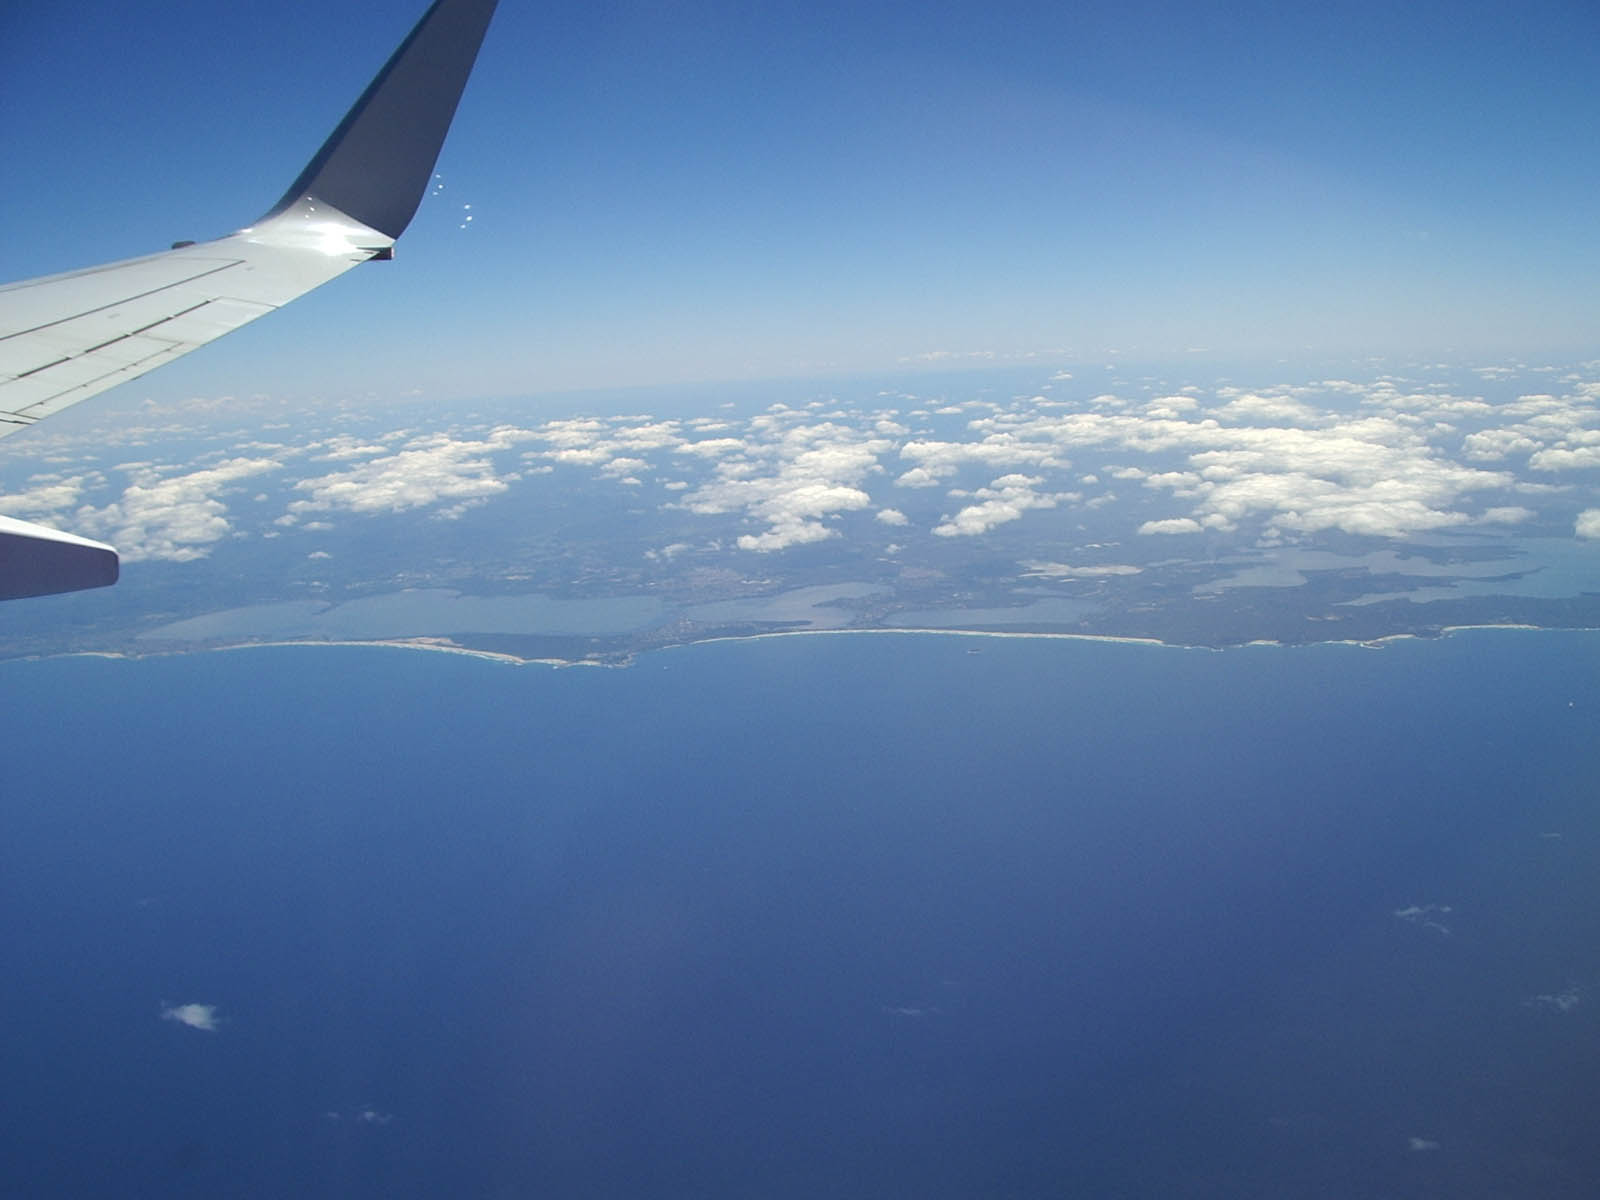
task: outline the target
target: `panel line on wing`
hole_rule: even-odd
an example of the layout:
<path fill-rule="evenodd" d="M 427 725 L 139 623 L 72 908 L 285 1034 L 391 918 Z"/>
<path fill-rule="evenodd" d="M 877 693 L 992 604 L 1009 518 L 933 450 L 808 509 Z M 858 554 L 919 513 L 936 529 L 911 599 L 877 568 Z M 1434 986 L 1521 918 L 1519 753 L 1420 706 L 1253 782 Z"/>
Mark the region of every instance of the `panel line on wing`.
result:
<path fill-rule="evenodd" d="M 236 258 L 146 290 L 120 297 L 113 301 L 79 311 L 26 328 L 18 329 L 8 333 L 0 333 L 0 342 L 42 332 L 55 326 L 103 312 L 187 285 L 214 274 L 243 265 L 244 260 Z"/>

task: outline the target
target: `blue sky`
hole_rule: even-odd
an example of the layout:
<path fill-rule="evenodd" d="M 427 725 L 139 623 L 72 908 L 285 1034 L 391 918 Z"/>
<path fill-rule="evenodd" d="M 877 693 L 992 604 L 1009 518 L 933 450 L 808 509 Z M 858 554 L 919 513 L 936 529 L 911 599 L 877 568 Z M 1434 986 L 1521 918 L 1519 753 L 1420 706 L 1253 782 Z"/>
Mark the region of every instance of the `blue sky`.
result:
<path fill-rule="evenodd" d="M 1600 11 L 1591 4 L 1230 4 L 1214 12 L 1181 3 L 530 4 L 504 0 L 439 166 L 445 188 L 425 205 L 392 267 L 371 266 L 128 390 L 156 398 L 223 392 L 446 397 L 903 368 L 925 362 L 1200 355 L 1273 361 L 1330 355 L 1439 356 L 1475 361 L 1593 354 L 1600 311 L 1594 130 L 1600 127 Z M 126 7 L 80 0 L 0 16 L 0 144 L 14 183 L 1 198 L 0 278 L 19 278 L 150 251 L 180 237 L 214 236 L 246 223 L 275 200 L 422 9 L 420 0 L 240 7 L 175 0 Z"/>

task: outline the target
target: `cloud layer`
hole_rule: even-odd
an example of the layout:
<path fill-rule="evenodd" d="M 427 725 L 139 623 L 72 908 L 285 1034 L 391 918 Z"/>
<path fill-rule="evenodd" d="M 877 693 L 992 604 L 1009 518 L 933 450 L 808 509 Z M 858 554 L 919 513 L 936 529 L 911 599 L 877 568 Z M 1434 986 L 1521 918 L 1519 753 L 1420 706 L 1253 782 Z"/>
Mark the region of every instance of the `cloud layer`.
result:
<path fill-rule="evenodd" d="M 371 416 L 334 411 L 313 430 L 289 421 L 265 421 L 252 439 L 216 436 L 217 451 L 163 462 L 161 429 L 133 425 L 122 440 L 126 463 L 57 456 L 62 469 L 30 475 L 0 500 L 0 511 L 112 541 L 129 561 L 193 561 L 230 539 L 336 532 L 379 514 L 409 513 L 452 520 L 548 476 L 567 493 L 578 479 L 641 513 L 655 512 L 666 530 L 644 560 L 659 566 L 710 550 L 768 556 L 850 537 L 901 557 L 979 544 L 1003 528 L 1044 537 L 1051 550 L 1016 565 L 1037 580 L 1067 580 L 1114 565 L 1094 545 L 1144 545 L 1131 556 L 1217 554 L 1219 546 L 1268 547 L 1336 536 L 1402 541 L 1453 531 L 1505 538 L 1511 530 L 1600 542 L 1600 384 L 1583 372 L 1545 373 L 1540 389 L 1491 401 L 1469 389 L 1383 377 L 1263 387 L 1114 385 L 1111 389 L 1043 371 L 1038 391 L 960 399 L 885 390 L 874 403 L 842 404 L 830 399 L 692 416 L 575 416 L 536 421 L 430 421 L 409 410 L 410 425 L 390 428 Z M 323 561 L 327 546 L 300 544 L 299 561 Z M 1482 377 L 1508 394 L 1503 372 Z"/>

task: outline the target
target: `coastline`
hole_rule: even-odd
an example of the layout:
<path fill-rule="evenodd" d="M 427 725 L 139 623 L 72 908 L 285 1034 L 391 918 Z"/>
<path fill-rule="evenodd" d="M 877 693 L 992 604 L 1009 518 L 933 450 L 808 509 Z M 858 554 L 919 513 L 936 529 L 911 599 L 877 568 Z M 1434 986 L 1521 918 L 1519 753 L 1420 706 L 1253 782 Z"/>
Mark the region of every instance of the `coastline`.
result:
<path fill-rule="evenodd" d="M 1172 642 L 1146 637 L 1068 632 L 896 627 L 839 628 L 773 630 L 744 634 L 722 634 L 662 644 L 609 657 L 529 657 L 462 644 L 447 636 L 432 635 L 396 638 L 291 639 L 236 642 L 179 649 L 169 647 L 143 652 L 100 650 L 78 650 L 23 656 L 10 661 L 42 661 L 61 658 L 144 659 L 204 653 L 292 647 L 381 648 L 451 654 L 514 667 L 541 666 L 557 669 L 580 667 L 615 669 L 630 667 L 645 654 L 722 643 L 749 642 L 784 638 L 875 635 L 1091 642 L 1217 653 L 1254 648 L 1307 649 L 1318 646 L 1346 646 L 1358 649 L 1380 650 L 1390 643 L 1415 640 L 1437 640 L 1463 633 L 1495 631 L 1569 633 L 1597 633 L 1600 629 L 1589 627 L 1549 627 L 1523 623 L 1476 623 L 1440 627 L 1436 634 L 1400 632 L 1369 639 L 1335 639 L 1298 643 L 1263 638 L 1225 646 Z"/>

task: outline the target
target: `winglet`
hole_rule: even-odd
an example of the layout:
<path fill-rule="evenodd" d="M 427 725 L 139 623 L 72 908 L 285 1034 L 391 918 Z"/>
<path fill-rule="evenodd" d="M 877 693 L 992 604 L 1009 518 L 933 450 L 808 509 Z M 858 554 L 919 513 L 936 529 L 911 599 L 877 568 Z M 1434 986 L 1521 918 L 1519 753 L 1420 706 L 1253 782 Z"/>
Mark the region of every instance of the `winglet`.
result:
<path fill-rule="evenodd" d="M 267 217 L 283 213 L 305 199 L 314 199 L 393 239 L 408 226 L 421 200 L 498 0 L 436 0 Z"/>

